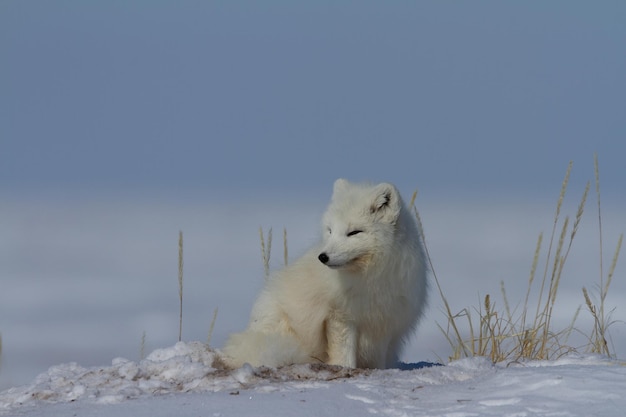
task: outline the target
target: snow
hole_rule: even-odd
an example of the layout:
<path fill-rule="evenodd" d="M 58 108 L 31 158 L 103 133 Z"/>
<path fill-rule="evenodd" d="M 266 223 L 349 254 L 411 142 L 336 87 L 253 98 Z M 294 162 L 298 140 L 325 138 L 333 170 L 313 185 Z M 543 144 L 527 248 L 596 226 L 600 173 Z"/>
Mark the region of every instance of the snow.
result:
<path fill-rule="evenodd" d="M 377 370 L 363 370 L 316 364 L 291 366 L 278 369 L 246 366 L 235 370 L 227 370 L 221 365 L 220 353 L 199 342 L 180 342 L 169 348 L 156 350 L 139 363 L 120 358 L 113 360 L 111 366 L 85 368 L 73 363 L 55 366 L 39 376 L 30 384 L 0 392 L 0 415 L 37 417 L 53 415 L 96 416 L 191 416 L 202 415 L 213 416 L 262 415 L 283 416 L 333 415 L 354 416 L 370 415 L 393 416 L 556 416 L 622 416 L 626 406 L 626 367 L 623 363 L 595 355 L 569 355 L 557 360 L 495 365 L 485 358 L 470 358 L 452 362 L 447 365 L 415 366 L 404 364 L 401 369 Z"/>

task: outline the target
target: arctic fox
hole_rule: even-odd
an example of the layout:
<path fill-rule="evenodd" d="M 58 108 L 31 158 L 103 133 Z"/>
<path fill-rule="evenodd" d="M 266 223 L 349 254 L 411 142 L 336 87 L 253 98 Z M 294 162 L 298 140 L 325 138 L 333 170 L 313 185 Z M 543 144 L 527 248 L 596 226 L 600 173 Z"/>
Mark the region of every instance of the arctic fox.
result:
<path fill-rule="evenodd" d="M 339 178 L 334 184 L 332 199 L 323 217 L 323 240 L 298 260 L 272 275 L 253 307 L 249 326 L 244 332 L 231 335 L 223 349 L 227 364 L 236 368 L 246 363 L 276 367 L 299 363 L 319 362 L 354 368 L 387 368 L 395 366 L 404 343 L 416 326 L 424 310 L 427 291 L 427 271 L 422 241 L 414 218 L 403 202 L 398 191 L 393 185 L 386 183 L 375 185 L 355 184 Z"/>

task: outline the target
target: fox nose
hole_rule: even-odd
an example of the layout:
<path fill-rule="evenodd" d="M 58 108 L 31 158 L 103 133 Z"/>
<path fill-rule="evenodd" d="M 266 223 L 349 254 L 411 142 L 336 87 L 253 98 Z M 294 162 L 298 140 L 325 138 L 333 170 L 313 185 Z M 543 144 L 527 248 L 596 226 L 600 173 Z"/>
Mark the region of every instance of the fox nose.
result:
<path fill-rule="evenodd" d="M 329 260 L 329 258 L 327 254 L 325 253 L 321 253 L 318 257 L 319 260 L 324 264 L 326 264 Z"/>

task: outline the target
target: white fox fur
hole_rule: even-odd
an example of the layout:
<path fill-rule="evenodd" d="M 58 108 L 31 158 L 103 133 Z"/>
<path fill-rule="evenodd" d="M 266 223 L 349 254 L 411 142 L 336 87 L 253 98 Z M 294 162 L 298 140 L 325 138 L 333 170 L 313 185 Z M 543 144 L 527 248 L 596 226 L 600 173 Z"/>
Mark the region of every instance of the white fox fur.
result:
<path fill-rule="evenodd" d="M 417 325 L 425 306 L 427 290 L 427 270 L 422 242 L 414 217 L 404 204 L 397 189 L 389 183 L 373 185 L 354 184 L 340 178 L 335 183 L 331 202 L 323 218 L 323 240 L 294 263 L 273 274 L 260 294 L 252 310 L 249 326 L 244 332 L 231 335 L 223 350 L 227 364 L 237 368 L 247 362 L 254 366 L 264 365 L 274 367 L 297 363 L 320 362 L 348 367 L 375 368 L 386 368 L 395 366 L 404 343 Z"/>

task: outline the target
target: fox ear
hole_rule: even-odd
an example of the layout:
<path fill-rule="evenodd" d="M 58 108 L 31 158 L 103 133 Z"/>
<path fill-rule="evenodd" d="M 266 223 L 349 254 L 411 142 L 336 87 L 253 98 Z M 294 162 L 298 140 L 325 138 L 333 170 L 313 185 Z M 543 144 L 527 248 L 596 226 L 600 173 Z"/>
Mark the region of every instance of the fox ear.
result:
<path fill-rule="evenodd" d="M 375 186 L 373 193 L 373 199 L 370 208 L 370 213 L 378 220 L 384 221 L 388 223 L 395 224 L 400 212 L 401 203 L 399 194 L 397 190 L 393 185 L 387 183 L 383 183 Z"/>
<path fill-rule="evenodd" d="M 342 178 L 338 178 L 334 183 L 333 190 L 333 195 L 338 195 L 342 193 L 350 184 L 349 181 L 346 180 Z"/>

